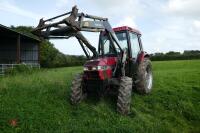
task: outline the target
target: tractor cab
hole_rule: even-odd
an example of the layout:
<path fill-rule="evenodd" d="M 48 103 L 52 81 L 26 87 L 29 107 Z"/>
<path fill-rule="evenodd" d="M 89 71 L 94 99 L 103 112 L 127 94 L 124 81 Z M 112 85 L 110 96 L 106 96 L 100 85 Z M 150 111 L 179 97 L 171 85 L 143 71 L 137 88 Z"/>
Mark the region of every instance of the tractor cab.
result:
<path fill-rule="evenodd" d="M 108 34 L 105 33 L 107 32 L 102 32 L 100 35 L 98 51 L 98 55 L 99 55 L 97 59 L 93 59 L 86 62 L 84 66 L 84 74 L 88 81 L 89 80 L 103 80 L 111 78 L 114 76 L 114 69 L 116 65 L 118 58 L 122 54 L 119 48 L 115 43 L 116 42 L 112 41 Z M 118 27 L 113 29 L 119 42 L 121 49 L 125 50 L 127 55 L 125 67 L 125 75 L 130 77 L 134 74 L 136 69 L 133 69 L 141 59 L 140 56 L 144 56 L 143 51 L 140 36 L 141 38 L 141 34 L 138 30 L 125 26 L 121 27 Z M 121 75 L 117 71 L 115 77 Z"/>
<path fill-rule="evenodd" d="M 141 41 L 140 42 L 141 33 L 139 31 L 129 27 L 125 26 L 121 27 L 118 27 L 113 29 L 118 39 L 120 47 L 123 49 L 126 49 L 128 53 L 128 56 L 131 57 L 136 58 L 138 54 L 139 50 L 142 50 L 142 45 L 140 45 Z M 112 56 L 116 54 L 116 52 L 120 52 L 120 51 L 117 47 L 115 52 L 115 47 L 114 49 L 112 44 L 111 46 L 111 42 L 108 37 L 104 34 L 103 33 L 100 37 L 99 50 L 99 55 L 108 56 Z"/>
<path fill-rule="evenodd" d="M 141 39 L 141 32 L 135 29 L 125 26 L 121 27 L 118 27 L 113 29 L 119 41 L 120 47 L 127 50 L 127 57 L 125 71 L 127 76 L 132 77 L 133 74 L 136 73 L 136 68 L 138 63 L 140 63 L 143 59 L 141 58 L 144 58 L 145 54 L 144 55 Z M 147 53 L 146 55 L 148 56 Z"/>

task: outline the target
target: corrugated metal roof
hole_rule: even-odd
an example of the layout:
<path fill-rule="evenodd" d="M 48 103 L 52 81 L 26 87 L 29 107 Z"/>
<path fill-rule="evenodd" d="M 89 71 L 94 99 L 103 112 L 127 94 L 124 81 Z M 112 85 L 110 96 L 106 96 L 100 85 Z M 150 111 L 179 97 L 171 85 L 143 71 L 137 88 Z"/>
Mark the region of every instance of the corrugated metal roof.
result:
<path fill-rule="evenodd" d="M 19 34 L 24 37 L 32 39 L 36 41 L 40 41 L 40 39 L 39 38 L 35 36 L 36 37 L 32 37 L 35 35 L 31 36 L 27 35 L 23 33 L 19 32 L 8 27 L 1 24 L 0 25 L 0 29 L 2 29 L 15 33 L 15 34 Z"/>

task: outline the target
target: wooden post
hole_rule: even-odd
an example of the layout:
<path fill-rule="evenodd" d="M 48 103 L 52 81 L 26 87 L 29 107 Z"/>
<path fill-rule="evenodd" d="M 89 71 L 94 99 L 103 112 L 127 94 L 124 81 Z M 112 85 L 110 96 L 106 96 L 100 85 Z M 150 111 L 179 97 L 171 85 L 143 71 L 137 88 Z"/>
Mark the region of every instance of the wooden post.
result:
<path fill-rule="evenodd" d="M 40 51 L 41 53 L 40 49 L 41 51 L 40 44 L 41 46 L 40 41 L 37 46 L 38 46 L 38 52 L 37 50 L 38 54 L 38 62 L 40 65 L 41 61 L 41 55 Z"/>
<path fill-rule="evenodd" d="M 17 64 L 20 64 L 21 63 L 20 58 L 21 58 L 20 56 L 21 54 L 20 53 L 21 49 L 20 51 L 21 44 L 21 40 L 20 42 L 21 38 L 19 34 L 17 37 L 17 60 L 16 58 Z"/>

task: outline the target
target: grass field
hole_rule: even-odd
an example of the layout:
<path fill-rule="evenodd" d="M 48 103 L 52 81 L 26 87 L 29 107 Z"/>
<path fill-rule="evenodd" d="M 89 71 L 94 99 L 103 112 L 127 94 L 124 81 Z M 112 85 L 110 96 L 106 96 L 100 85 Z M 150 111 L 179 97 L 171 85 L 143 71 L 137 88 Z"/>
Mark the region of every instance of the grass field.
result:
<path fill-rule="evenodd" d="M 165 132 L 192 132 L 196 133 L 200 132 L 200 60 L 195 60 L 193 61 L 185 61 L 153 62 L 154 76 L 154 84 L 153 91 L 150 95 L 144 96 L 134 93 L 132 97 L 132 103 L 131 114 L 127 116 L 121 116 L 116 111 L 115 101 L 108 97 L 102 98 L 98 101 L 88 100 L 84 101 L 78 106 L 71 106 L 69 102 L 70 87 L 73 76 L 76 73 L 81 72 L 82 68 L 80 67 L 43 70 L 28 75 L 24 74 L 11 77 L 0 78 L 0 132 L 27 132 L 37 132 L 41 133 L 46 132 L 58 133 L 63 132 L 71 132 L 78 133 L 80 132 L 93 133 L 97 132 L 102 133 L 106 132 L 108 133 L 117 132 L 122 133 L 145 132 L 156 132 L 160 133 Z"/>

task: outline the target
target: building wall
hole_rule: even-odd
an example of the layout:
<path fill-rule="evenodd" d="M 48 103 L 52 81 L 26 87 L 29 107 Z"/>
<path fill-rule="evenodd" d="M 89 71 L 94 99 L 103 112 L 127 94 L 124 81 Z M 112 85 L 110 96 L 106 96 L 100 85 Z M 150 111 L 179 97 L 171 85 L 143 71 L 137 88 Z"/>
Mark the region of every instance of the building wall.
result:
<path fill-rule="evenodd" d="M 15 64 L 16 62 L 16 57 L 17 51 L 16 40 L 11 38 L 1 38 L 0 43 L 0 64 Z"/>
<path fill-rule="evenodd" d="M 21 42 L 20 47 L 20 61 L 21 63 L 32 64 L 38 64 L 39 62 L 39 47 L 38 42 L 27 39 L 28 38 L 24 39 L 22 38 L 20 42 Z M 16 64 L 17 62 L 17 38 L 11 38 L 7 37 L 9 38 L 0 38 L 0 64 Z"/>
<path fill-rule="evenodd" d="M 28 63 L 34 64 L 39 62 L 39 54 L 38 50 L 39 52 L 39 47 L 37 43 L 31 42 L 22 42 L 21 45 L 21 58 L 20 56 L 21 60 L 21 63 L 26 63 L 30 64 Z"/>

